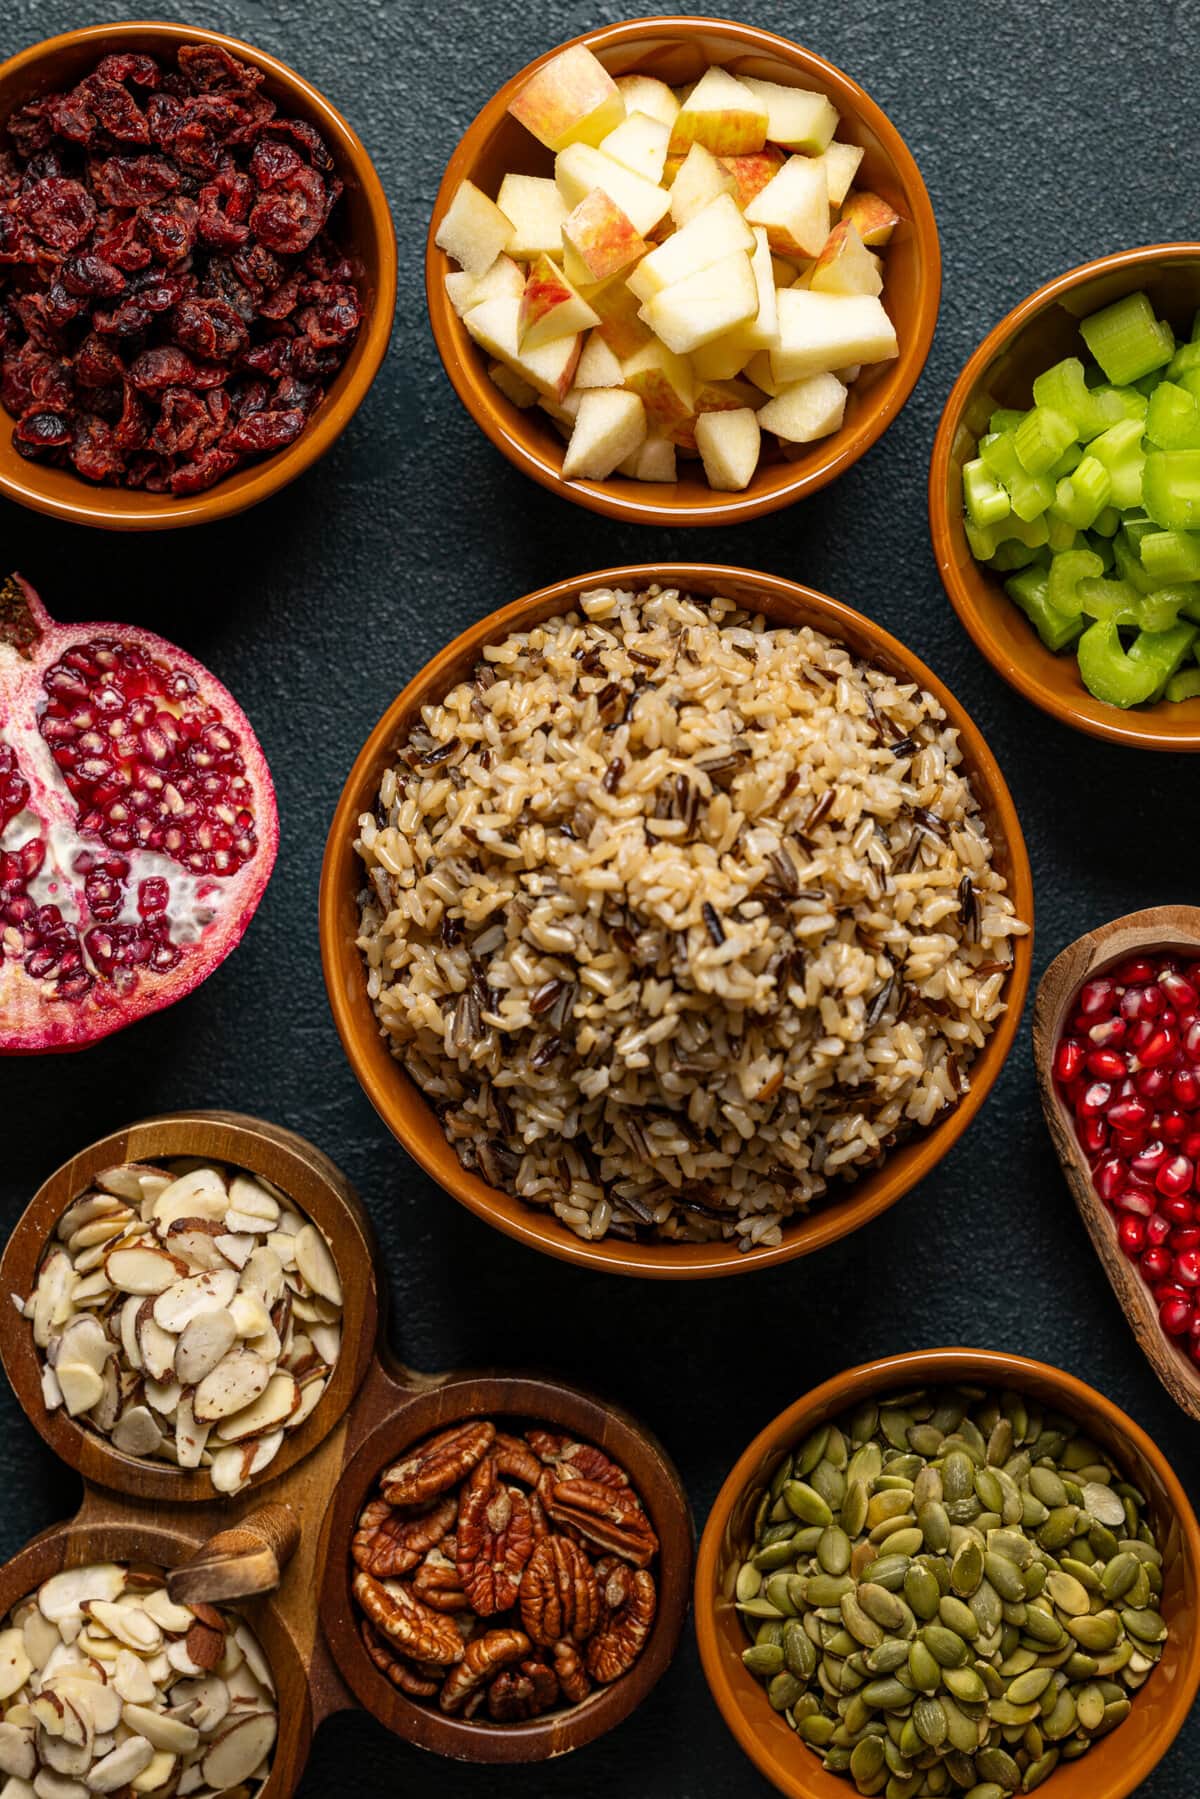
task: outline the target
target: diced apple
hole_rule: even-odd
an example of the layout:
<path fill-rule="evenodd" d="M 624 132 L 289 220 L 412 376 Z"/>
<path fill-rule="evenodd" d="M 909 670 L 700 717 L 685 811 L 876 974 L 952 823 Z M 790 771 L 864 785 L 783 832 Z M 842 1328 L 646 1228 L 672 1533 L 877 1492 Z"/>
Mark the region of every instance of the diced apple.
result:
<path fill-rule="evenodd" d="M 732 197 L 727 194 L 718 197 L 657 248 L 644 257 L 626 281 L 631 291 L 643 301 L 737 251 L 754 251 L 755 237 Z"/>
<path fill-rule="evenodd" d="M 793 285 L 797 274 L 798 264 L 796 260 L 783 257 L 776 252 L 772 250 L 772 271 L 774 284 L 778 287 L 787 287 Z"/>
<path fill-rule="evenodd" d="M 619 472 L 631 478 L 647 482 L 674 482 L 676 478 L 676 446 L 666 438 L 649 435 L 636 451 L 619 465 Z"/>
<path fill-rule="evenodd" d="M 513 298 L 497 298 L 470 309 L 463 322 L 471 335 L 491 355 L 528 381 L 542 394 L 560 402 L 569 389 L 582 346 L 582 338 L 565 336 L 531 351 L 523 351 L 520 345 L 519 327 L 521 300 Z"/>
<path fill-rule="evenodd" d="M 883 288 L 879 259 L 866 249 L 852 220 L 843 220 L 834 227 L 813 268 L 809 284 L 813 292 L 880 295 Z"/>
<path fill-rule="evenodd" d="M 623 276 L 617 276 L 595 288 L 589 289 L 587 299 L 601 319 L 596 332 L 618 358 L 625 358 L 650 341 L 653 334 L 641 318 L 638 298 L 629 291 Z"/>
<path fill-rule="evenodd" d="M 620 361 L 597 331 L 592 331 L 587 338 L 576 369 L 574 384 L 576 388 L 591 388 L 618 387 L 622 385 L 622 369 Z"/>
<path fill-rule="evenodd" d="M 644 114 L 633 113 L 601 142 L 599 148 L 627 169 L 658 185 L 662 180 L 670 133 L 669 128 L 663 121 Z"/>
<path fill-rule="evenodd" d="M 771 257 L 766 229 L 760 226 L 754 228 L 755 248 L 750 260 L 758 291 L 758 310 L 755 320 L 748 328 L 750 339 L 757 348 L 771 349 L 777 345 L 779 340 L 778 306 L 772 274 Z"/>
<path fill-rule="evenodd" d="M 770 397 L 774 397 L 783 390 L 781 384 L 776 381 L 771 369 L 770 353 L 764 350 L 757 353 L 744 368 L 745 378 Z"/>
<path fill-rule="evenodd" d="M 699 143 L 692 145 L 671 183 L 669 201 L 671 217 L 681 229 L 696 215 L 722 194 L 735 192 L 736 184 L 734 177 L 709 150 Z"/>
<path fill-rule="evenodd" d="M 761 435 L 758 417 L 750 407 L 740 409 L 707 412 L 696 420 L 696 440 L 710 487 L 723 491 L 740 491 L 748 485 L 758 464 Z"/>
<path fill-rule="evenodd" d="M 483 275 L 506 247 L 512 230 L 510 222 L 499 208 L 471 180 L 464 180 L 459 186 L 435 233 L 435 243 L 471 275 Z"/>
<path fill-rule="evenodd" d="M 655 78 L 634 74 L 616 78 L 616 85 L 621 95 L 627 115 L 639 112 L 660 121 L 670 129 L 679 111 L 679 102 L 669 85 Z"/>
<path fill-rule="evenodd" d="M 766 227 L 772 249 L 790 255 L 817 256 L 824 244 L 830 230 L 830 212 L 825 171 L 812 160 L 802 156 L 792 156 L 747 207 L 745 215 L 749 223 Z"/>
<path fill-rule="evenodd" d="M 831 294 L 796 288 L 779 290 L 780 346 L 771 352 L 772 371 L 778 383 L 787 384 L 857 362 L 872 363 L 888 360 L 899 353 L 895 330 L 880 300 L 875 296 Z"/>
<path fill-rule="evenodd" d="M 500 391 L 515 405 L 522 410 L 528 409 L 537 403 L 538 397 L 537 389 L 529 382 L 502 363 L 493 361 L 488 368 L 489 377 Z"/>
<path fill-rule="evenodd" d="M 828 435 L 840 428 L 844 414 L 847 390 L 831 373 L 823 372 L 786 386 L 758 412 L 759 425 L 790 443 L 806 443 Z"/>
<path fill-rule="evenodd" d="M 622 381 L 626 389 L 639 395 L 645 407 L 648 429 L 657 434 L 673 438 L 690 423 L 694 412 L 694 379 L 688 362 L 660 342 L 651 342 L 622 364 Z"/>
<path fill-rule="evenodd" d="M 473 303 L 473 295 L 477 279 L 464 270 L 451 270 L 445 275 L 444 282 L 447 295 L 457 315 L 461 318 Z"/>
<path fill-rule="evenodd" d="M 501 254 L 483 275 L 476 277 L 463 270 L 448 273 L 445 278 L 447 292 L 456 311 L 462 316 L 473 306 L 496 297 L 519 297 L 525 285 L 525 271 L 507 255 Z"/>
<path fill-rule="evenodd" d="M 819 160 L 825 170 L 831 207 L 840 207 L 846 196 L 864 155 L 863 149 L 856 145 L 835 141 L 830 143 Z"/>
<path fill-rule="evenodd" d="M 691 453 L 698 453 L 695 435 L 696 417 L 705 412 L 736 410 L 749 407 L 756 412 L 763 402 L 763 394 L 746 380 L 731 379 L 726 381 L 697 381 L 695 388 L 695 415 L 688 425 L 676 432 L 674 441 L 680 448 Z"/>
<path fill-rule="evenodd" d="M 555 179 L 566 206 L 573 209 L 595 188 L 599 187 L 624 211 L 637 232 L 644 237 L 668 211 L 669 197 L 666 191 L 630 171 L 597 149 L 581 143 L 572 145 L 555 157 Z"/>
<path fill-rule="evenodd" d="M 739 207 L 744 209 L 778 172 L 785 159 L 783 152 L 769 144 L 764 150 L 746 155 L 722 157 L 718 159 L 722 167 L 734 178 L 734 197 Z"/>
<path fill-rule="evenodd" d="M 748 255 L 742 250 L 728 256 L 655 295 L 642 310 L 641 316 L 659 338 L 678 354 L 686 354 L 757 316 L 758 290 Z"/>
<path fill-rule="evenodd" d="M 701 382 L 728 381 L 741 374 L 755 354 L 754 320 L 750 320 L 698 348 L 690 357 L 696 379 Z"/>
<path fill-rule="evenodd" d="M 524 354 L 564 336 L 588 330 L 599 322 L 598 316 L 570 283 L 554 261 L 546 254 L 533 260 L 522 294 L 519 321 L 520 345 Z"/>
<path fill-rule="evenodd" d="M 562 226 L 568 212 L 554 181 L 549 178 L 509 173 L 505 175 L 497 197 L 497 205 L 512 226 L 507 248 L 510 257 L 528 260 L 540 254 L 562 255 Z"/>
<path fill-rule="evenodd" d="M 900 222 L 900 216 L 888 202 L 875 194 L 862 189 L 848 193 L 842 208 L 841 218 L 854 223 L 864 243 L 869 246 L 883 245 L 889 242 L 895 228 Z"/>
<path fill-rule="evenodd" d="M 561 235 L 568 254 L 564 265 L 572 275 L 577 267 L 582 270 L 584 283 L 603 281 L 625 269 L 645 255 L 648 247 L 627 216 L 602 188 L 595 187 L 566 216 Z"/>
<path fill-rule="evenodd" d="M 848 365 L 833 371 L 839 381 L 848 386 L 853 384 L 858 378 L 862 371 L 862 365 L 857 363 Z"/>
<path fill-rule="evenodd" d="M 813 155 L 821 153 L 830 142 L 839 122 L 838 112 L 825 95 L 772 82 L 744 77 L 743 84 L 767 112 L 767 137 L 772 143 Z"/>
<path fill-rule="evenodd" d="M 549 149 L 556 152 L 576 143 L 595 145 L 620 123 L 626 109 L 617 85 L 587 46 L 573 45 L 562 51 L 532 75 L 509 106 L 507 111 Z"/>
<path fill-rule="evenodd" d="M 582 392 L 573 430 L 563 463 L 563 476 L 568 479 L 604 479 L 622 462 L 637 450 L 647 435 L 646 413 L 641 399 L 637 394 L 622 390 L 594 389 Z"/>
<path fill-rule="evenodd" d="M 691 143 L 699 142 L 715 154 L 738 155 L 761 150 L 767 139 L 767 107 L 741 82 L 722 68 L 714 66 L 708 69 L 685 99 L 672 127 L 670 146 L 672 153 L 685 153 Z"/>

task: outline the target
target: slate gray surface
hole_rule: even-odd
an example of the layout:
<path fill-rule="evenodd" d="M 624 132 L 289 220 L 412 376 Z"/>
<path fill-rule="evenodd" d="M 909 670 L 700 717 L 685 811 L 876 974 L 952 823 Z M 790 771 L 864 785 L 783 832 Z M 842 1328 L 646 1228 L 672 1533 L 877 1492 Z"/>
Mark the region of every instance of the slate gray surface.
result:
<path fill-rule="evenodd" d="M 573 1270 L 509 1243 L 443 1197 L 391 1142 L 346 1067 L 327 1009 L 316 947 L 316 882 L 328 818 L 360 742 L 399 688 L 452 635 L 492 607 L 566 574 L 650 558 L 712 559 L 779 571 L 843 598 L 912 643 L 972 710 L 1010 780 L 1033 856 L 1038 899 L 1037 972 L 1082 929 L 1140 905 L 1195 897 L 1194 765 L 1098 745 L 1031 710 L 981 660 L 946 601 L 928 547 L 924 482 L 935 425 L 957 370 L 988 328 L 1043 279 L 1103 252 L 1194 232 L 1194 85 L 1200 13 L 1185 4 L 1050 6 L 1032 0 L 946 6 L 937 0 L 744 3 L 743 16 L 804 42 L 856 76 L 904 132 L 927 180 L 942 233 L 946 288 L 934 351 L 910 406 L 866 460 L 812 502 L 731 531 L 665 533 L 609 523 L 542 492 L 494 453 L 460 407 L 438 362 L 426 322 L 421 273 L 427 215 L 444 165 L 461 132 L 501 80 L 548 46 L 637 7 L 562 0 L 196 2 L 161 14 L 236 33 L 302 69 L 354 122 L 379 166 L 400 234 L 400 304 L 391 356 L 360 414 L 325 463 L 267 506 L 205 532 L 135 539 L 88 533 L 3 506 L 0 564 L 25 571 L 61 617 L 129 619 L 155 627 L 214 667 L 247 707 L 272 762 L 282 804 L 282 856 L 244 945 L 194 997 L 80 1058 L 7 1063 L 0 1075 L 0 1225 L 7 1230 L 39 1183 L 70 1152 L 139 1114 L 194 1105 L 231 1106 L 304 1131 L 340 1163 L 370 1203 L 386 1250 L 399 1346 L 415 1367 L 540 1362 L 618 1397 L 661 1434 L 684 1470 L 699 1524 L 747 1437 L 802 1391 L 844 1366 L 887 1351 L 968 1342 L 1029 1353 L 1071 1369 L 1121 1402 L 1166 1448 L 1194 1497 L 1200 1480 L 1198 1436 L 1142 1362 L 1061 1183 L 1037 1108 L 1026 1030 L 985 1110 L 952 1156 L 890 1215 L 818 1257 L 748 1281 L 639 1287 Z M 431 1761 L 359 1716 L 338 1719 L 317 1738 L 303 1799 L 355 1789 L 424 1795 L 746 1799 L 769 1791 L 726 1734 L 702 1681 L 690 1631 L 676 1665 L 641 1711 L 608 1739 L 543 1769 L 490 1771 Z M 45 1451 L 4 1388 L 0 1395 L 0 1554 L 75 1507 L 76 1483 Z M 139 16 L 137 5 L 0 0 L 0 52 L 103 16 Z M 1194 1799 L 1200 1721 L 1194 1721 L 1142 1791 L 1150 1799 Z"/>

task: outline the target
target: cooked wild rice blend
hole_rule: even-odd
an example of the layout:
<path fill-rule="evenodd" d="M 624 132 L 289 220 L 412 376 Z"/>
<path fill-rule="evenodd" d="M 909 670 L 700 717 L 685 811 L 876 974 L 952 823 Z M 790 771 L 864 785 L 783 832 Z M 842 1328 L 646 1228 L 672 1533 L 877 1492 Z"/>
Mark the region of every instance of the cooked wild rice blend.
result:
<path fill-rule="evenodd" d="M 464 1165 L 534 1205 L 548 1207 L 579 1235 L 735 1240 L 742 1248 L 779 1243 L 782 1222 L 825 1192 L 832 1177 L 854 1177 L 912 1127 L 928 1125 L 967 1090 L 969 1065 L 1000 1013 L 1013 936 L 1021 933 L 944 713 L 935 700 L 809 629 L 771 628 L 725 599 L 699 601 L 655 587 L 642 594 L 601 590 L 582 595 L 579 609 L 486 649 L 472 677 L 428 708 L 384 776 L 375 813 L 361 816 L 361 939 L 371 1000 L 391 1048 L 433 1103 Z"/>

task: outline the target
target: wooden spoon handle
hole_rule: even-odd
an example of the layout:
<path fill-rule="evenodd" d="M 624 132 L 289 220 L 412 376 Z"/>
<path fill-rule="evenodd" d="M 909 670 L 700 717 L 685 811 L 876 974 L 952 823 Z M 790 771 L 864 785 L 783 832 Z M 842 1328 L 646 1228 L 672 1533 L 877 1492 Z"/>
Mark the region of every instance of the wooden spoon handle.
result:
<path fill-rule="evenodd" d="M 278 1587 L 283 1571 L 300 1541 L 300 1518 L 289 1504 L 274 1502 L 259 1507 L 238 1524 L 209 1537 L 187 1561 L 171 1570 L 167 1577 L 170 1596 L 178 1603 L 188 1605 L 198 1602 L 216 1603 L 270 1592 Z"/>

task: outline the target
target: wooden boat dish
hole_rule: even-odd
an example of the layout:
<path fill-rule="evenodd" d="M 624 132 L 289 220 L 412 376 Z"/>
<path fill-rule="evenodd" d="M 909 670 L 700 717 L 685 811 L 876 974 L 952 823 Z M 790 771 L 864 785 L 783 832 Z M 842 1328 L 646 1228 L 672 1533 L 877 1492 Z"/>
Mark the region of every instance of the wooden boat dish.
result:
<path fill-rule="evenodd" d="M 1081 936 L 1054 960 L 1043 975 L 1036 996 L 1033 1025 L 1034 1056 L 1043 1112 L 1068 1184 L 1105 1271 L 1142 1351 L 1170 1395 L 1192 1418 L 1200 1419 L 1200 1370 L 1163 1332 L 1152 1292 L 1119 1246 L 1115 1219 L 1095 1189 L 1089 1164 L 1053 1076 L 1053 1058 L 1064 1022 L 1083 982 L 1133 955 L 1147 951 L 1200 953 L 1200 908 L 1168 904 L 1128 914 Z"/>
<path fill-rule="evenodd" d="M 1200 243 L 1179 243 L 1126 250 L 1070 270 L 1034 292 L 995 327 L 967 362 L 948 399 L 934 443 L 929 480 L 929 515 L 936 561 L 951 602 L 979 649 L 1006 681 L 1041 709 L 1070 727 L 1118 743 L 1163 750 L 1200 750 L 1200 699 L 1174 703 L 1165 701 L 1124 710 L 1096 699 L 1084 686 L 1073 653 L 1053 654 L 1005 591 L 997 574 L 974 560 L 965 537 L 961 475 L 996 407 L 1029 407 L 1033 379 L 1059 359 L 1084 352 L 1077 322 L 1096 310 L 1144 287 L 1157 313 L 1188 329 L 1200 301 Z"/>
<path fill-rule="evenodd" d="M 12 445 L 12 420 L 0 409 L 0 493 L 18 503 L 68 521 L 114 530 L 159 530 L 227 518 L 271 496 L 309 469 L 333 444 L 358 409 L 382 363 L 390 338 L 396 297 L 397 255 L 390 209 L 371 160 L 354 130 L 320 93 L 285 63 L 239 40 L 189 24 L 138 21 L 93 25 L 39 42 L 0 64 L 0 122 L 33 97 L 75 84 L 104 55 L 133 50 L 167 57 L 185 43 L 214 44 L 264 72 L 266 90 L 288 113 L 313 125 L 325 140 L 345 187 L 334 222 L 334 231 L 362 264 L 363 324 L 348 357 L 304 430 L 291 446 L 237 471 L 204 493 L 183 497 L 92 484 L 70 470 L 24 459 Z"/>
<path fill-rule="evenodd" d="M 761 1684 L 741 1663 L 748 1640 L 733 1605 L 733 1579 L 750 1541 L 757 1499 L 784 1455 L 813 1430 L 867 1398 L 927 1385 L 967 1383 L 1017 1390 L 1076 1418 L 1148 1496 L 1163 1550 L 1165 1583 L 1161 1609 L 1171 1632 L 1158 1667 L 1137 1695 L 1128 1719 L 1078 1762 L 1060 1764 L 1041 1790 L 1051 1799 L 1126 1799 L 1160 1761 L 1184 1723 L 1200 1682 L 1200 1529 L 1187 1496 L 1165 1456 L 1137 1424 L 1100 1393 L 1061 1369 L 998 1351 L 951 1348 L 896 1355 L 842 1372 L 794 1403 L 759 1432 L 732 1469 L 718 1495 L 702 1535 L 696 1573 L 695 1620 L 704 1674 L 725 1723 L 763 1776 L 788 1799 L 847 1799 L 853 1784 L 829 1771 L 768 1703 Z"/>
<path fill-rule="evenodd" d="M 478 660 L 482 647 L 573 607 L 582 591 L 603 586 L 645 587 L 656 582 L 699 595 L 723 595 L 783 626 L 809 625 L 934 694 L 959 734 L 964 758 L 1016 911 L 1027 922 L 1033 918 L 1032 878 L 1021 830 L 1008 789 L 988 747 L 963 707 L 923 663 L 881 627 L 834 599 L 775 576 L 716 564 L 626 565 L 565 580 L 506 606 L 455 639 L 410 682 L 373 730 L 351 771 L 335 812 L 326 847 L 320 890 L 320 939 L 325 978 L 334 1018 L 349 1060 L 369 1099 L 400 1143 L 449 1194 L 501 1231 L 533 1247 L 576 1264 L 650 1278 L 689 1279 L 744 1273 L 809 1253 L 856 1229 L 889 1207 L 929 1172 L 967 1129 L 998 1076 L 1020 1024 L 1031 964 L 1032 936 L 1014 939 L 1014 964 L 1006 995 L 1008 1008 L 972 1066 L 970 1090 L 957 1108 L 889 1153 L 882 1165 L 785 1227 L 781 1245 L 742 1252 L 734 1243 L 635 1243 L 611 1237 L 585 1242 L 553 1216 L 491 1186 L 462 1166 L 433 1109 L 389 1051 L 367 995 L 362 959 L 356 945 L 361 866 L 353 846 L 360 814 L 373 808 L 383 772 L 423 705 L 439 700 Z"/>
<path fill-rule="evenodd" d="M 904 218 L 886 249 L 884 301 L 900 340 L 899 358 L 866 371 L 850 388 L 845 421 L 838 433 L 796 449 L 794 458 L 761 462 L 747 490 L 721 493 L 710 488 L 695 464 L 682 463 L 680 481 L 646 484 L 617 475 L 603 481 L 566 481 L 562 474 L 564 445 L 549 418 L 537 408 L 523 412 L 503 397 L 488 376 L 486 360 L 457 316 L 445 292 L 444 277 L 455 265 L 434 243 L 435 233 L 462 179 L 470 178 L 493 198 L 505 172 L 550 174 L 552 157 L 506 112 L 509 103 L 531 75 L 567 46 L 557 45 L 513 76 L 476 116 L 451 158 L 434 204 L 426 251 L 426 286 L 431 325 L 440 356 L 458 396 L 489 439 L 516 467 L 559 496 L 607 516 L 651 525 L 696 526 L 737 523 L 788 505 L 840 476 L 877 441 L 908 399 L 927 358 L 938 313 L 941 279 L 940 246 L 931 202 L 916 164 L 896 127 L 857 83 L 818 55 L 765 30 L 717 19 L 667 16 L 614 23 L 570 41 L 587 46 L 614 76 L 638 72 L 677 85 L 694 82 L 709 65 L 727 67 L 732 73 L 825 92 L 840 113 L 839 137 L 865 148 L 861 185 L 884 196 Z"/>
<path fill-rule="evenodd" d="M 325 1718 L 360 1703 L 399 1737 L 462 1761 L 532 1763 L 589 1743 L 626 1717 L 649 1692 L 675 1655 L 690 1593 L 694 1538 L 686 1493 L 667 1454 L 648 1432 L 626 1413 L 553 1377 L 488 1371 L 425 1375 L 400 1365 L 381 1336 L 379 1273 L 361 1205 L 341 1173 L 313 1146 L 279 1128 L 232 1113 L 190 1113 L 148 1120 L 85 1150 L 47 1183 L 19 1223 L 0 1267 L 7 1294 L 18 1270 L 32 1269 L 58 1212 L 50 1203 L 120 1155 L 146 1160 L 187 1153 L 224 1159 L 275 1181 L 329 1233 L 345 1289 L 343 1352 L 330 1391 L 249 1492 L 244 1516 L 202 1479 L 128 1458 L 69 1420 L 44 1413 L 29 1326 L 8 1303 L 0 1308 L 0 1355 L 29 1421 L 85 1482 L 77 1517 L 45 1531 L 0 1570 L 0 1616 L 58 1569 L 105 1558 L 161 1565 L 179 1602 L 236 1600 L 267 1650 L 279 1693 L 280 1735 L 261 1799 L 290 1799 L 301 1781 L 313 1732 Z M 380 1676 L 366 1656 L 349 1596 L 349 1543 L 361 1505 L 382 1467 L 406 1445 L 464 1418 L 482 1415 L 516 1416 L 546 1423 L 609 1449 L 627 1470 L 660 1539 L 658 1612 L 643 1653 L 629 1674 L 575 1708 L 526 1724 L 473 1724 L 407 1701 Z"/>

